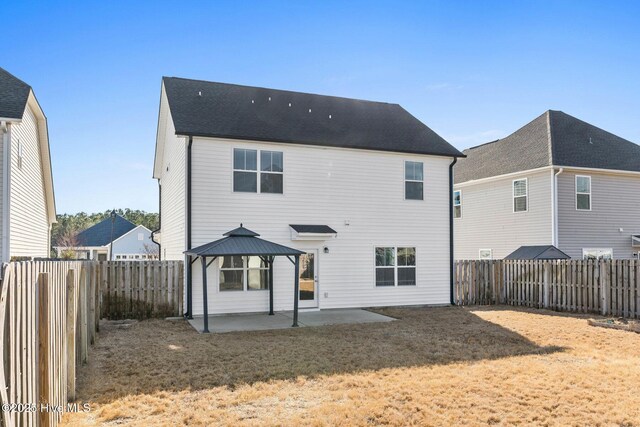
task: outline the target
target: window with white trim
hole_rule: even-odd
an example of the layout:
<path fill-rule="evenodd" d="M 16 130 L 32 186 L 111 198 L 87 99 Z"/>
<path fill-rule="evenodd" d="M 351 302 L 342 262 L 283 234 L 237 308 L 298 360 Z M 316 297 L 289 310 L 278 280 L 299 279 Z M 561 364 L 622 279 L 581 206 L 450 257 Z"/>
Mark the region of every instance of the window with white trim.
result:
<path fill-rule="evenodd" d="M 276 151 L 264 151 L 260 151 L 260 193 L 270 193 L 283 194 L 283 153 Z"/>
<path fill-rule="evenodd" d="M 138 233 L 137 237 L 138 241 L 143 241 L 144 239 L 144 235 L 141 231 L 140 233 Z"/>
<path fill-rule="evenodd" d="M 462 214 L 461 200 L 461 190 L 455 190 L 453 193 L 453 212 L 454 218 L 461 218 Z"/>
<path fill-rule="evenodd" d="M 583 259 L 587 260 L 590 259 L 604 259 L 606 260 L 613 259 L 613 250 L 610 248 L 582 248 L 583 255 Z"/>
<path fill-rule="evenodd" d="M 528 209 L 528 182 L 526 178 L 522 179 L 518 179 L 513 181 L 513 212 L 526 212 Z"/>
<path fill-rule="evenodd" d="M 482 260 L 492 260 L 492 249 L 480 249 L 479 252 L 479 259 Z"/>
<path fill-rule="evenodd" d="M 233 192 L 266 193 L 283 194 L 283 153 L 279 151 L 260 150 L 259 155 L 257 150 L 235 148 L 233 156 Z"/>
<path fill-rule="evenodd" d="M 421 162 L 405 161 L 405 199 L 410 200 L 423 200 L 423 188 L 424 184 L 423 169 L 423 163 Z"/>
<path fill-rule="evenodd" d="M 575 181 L 576 199 L 576 210 L 591 210 L 591 176 L 586 176 L 576 175 Z"/>
<path fill-rule="evenodd" d="M 220 292 L 221 291 L 268 290 L 268 266 L 260 257 L 227 256 L 220 258 L 219 265 L 220 274 L 219 287 Z"/>
<path fill-rule="evenodd" d="M 415 247 L 375 247 L 375 285 L 379 287 L 394 286 L 416 286 L 416 252 Z"/>

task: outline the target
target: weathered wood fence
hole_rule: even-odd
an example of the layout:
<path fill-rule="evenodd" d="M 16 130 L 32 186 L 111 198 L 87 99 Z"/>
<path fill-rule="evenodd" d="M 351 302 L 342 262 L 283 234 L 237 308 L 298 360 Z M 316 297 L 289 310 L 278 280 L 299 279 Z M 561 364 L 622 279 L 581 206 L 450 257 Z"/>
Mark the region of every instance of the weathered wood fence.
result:
<path fill-rule="evenodd" d="M 551 309 L 561 311 L 581 312 L 632 318 L 640 318 L 640 262 L 635 260 L 568 260 L 554 261 L 520 260 L 456 260 L 454 298 L 458 305 L 507 304 Z"/>
<path fill-rule="evenodd" d="M 2 361 L 0 372 L 0 402 L 3 408 L 0 418 L 2 426 L 56 426 L 67 407 L 67 403 L 75 399 L 76 367 L 88 360 L 90 346 L 96 341 L 100 317 L 115 318 L 145 318 L 180 314 L 182 299 L 182 263 L 153 261 L 131 262 L 34 261 L 4 264 L 0 289 L 0 357 Z"/>

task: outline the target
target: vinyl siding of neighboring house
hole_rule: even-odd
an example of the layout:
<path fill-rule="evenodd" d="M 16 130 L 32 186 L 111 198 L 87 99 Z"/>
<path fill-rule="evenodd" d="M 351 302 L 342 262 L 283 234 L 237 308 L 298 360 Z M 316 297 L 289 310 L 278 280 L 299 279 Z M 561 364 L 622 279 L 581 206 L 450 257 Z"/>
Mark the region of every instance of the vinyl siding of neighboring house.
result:
<path fill-rule="evenodd" d="M 185 209 L 186 203 L 186 143 L 185 138 L 176 136 L 173 121 L 171 117 L 164 89 L 161 96 L 160 118 L 159 129 L 164 132 L 163 159 L 160 172 L 161 196 L 161 259 L 166 260 L 185 260 L 183 253 L 186 249 L 185 239 L 186 215 Z"/>
<path fill-rule="evenodd" d="M 462 217 L 454 219 L 454 259 L 479 259 L 479 249 L 491 249 L 493 259 L 502 259 L 522 245 L 544 245 L 552 243 L 552 226 L 551 169 L 518 174 L 478 183 L 456 184 L 453 189 L 462 191 Z M 528 178 L 528 211 L 513 213 L 513 179 Z"/>
<path fill-rule="evenodd" d="M 148 250 L 147 247 L 153 250 L 157 250 L 157 246 L 151 239 L 151 231 L 140 225 L 113 241 L 113 259 L 115 260 L 117 255 L 124 255 L 147 254 Z"/>
<path fill-rule="evenodd" d="M 9 226 L 10 242 L 10 257 L 49 257 L 49 223 L 44 181 L 44 168 L 42 164 L 41 146 L 39 140 L 41 129 L 31 104 L 28 103 L 21 122 L 11 124 L 11 157 L 10 188 L 10 222 Z M 22 161 L 19 156 L 20 144 L 22 148 Z"/>
<path fill-rule="evenodd" d="M 194 138 L 193 147 L 192 199 L 193 247 L 219 239 L 226 232 L 243 224 L 248 228 L 261 234 L 261 238 L 299 249 L 318 251 L 318 280 L 319 308 L 438 304 L 449 304 L 449 204 L 448 170 L 452 158 L 286 144 Z M 283 151 L 284 173 L 284 194 L 236 193 L 232 192 L 232 157 L 234 148 Z M 395 287 L 375 287 L 375 246 L 407 246 L 416 248 L 417 286 Z M 209 288 L 208 293 L 209 313 L 262 312 L 268 310 L 268 291 L 218 292 L 219 274 L 218 265 L 216 261 L 208 268 Z M 294 269 L 287 258 L 278 258 L 274 265 L 274 306 L 276 310 L 291 310 L 293 306 Z M 404 200 L 404 160 L 424 162 L 424 201 Z M 292 241 L 289 224 L 326 224 L 337 231 L 337 238 L 324 241 Z M 199 261 L 193 268 L 193 313 L 197 315 L 203 313 L 201 268 Z M 326 245 L 330 253 L 322 251 Z"/>
<path fill-rule="evenodd" d="M 558 176 L 558 216 L 559 248 L 573 258 L 582 258 L 582 248 L 612 248 L 614 258 L 633 258 L 633 251 L 638 252 L 640 248 L 631 248 L 631 235 L 640 233 L 640 175 L 603 173 L 596 171 L 566 171 Z M 576 210 L 575 179 L 576 174 L 591 176 L 592 196 L 592 202 L 591 211 Z"/>

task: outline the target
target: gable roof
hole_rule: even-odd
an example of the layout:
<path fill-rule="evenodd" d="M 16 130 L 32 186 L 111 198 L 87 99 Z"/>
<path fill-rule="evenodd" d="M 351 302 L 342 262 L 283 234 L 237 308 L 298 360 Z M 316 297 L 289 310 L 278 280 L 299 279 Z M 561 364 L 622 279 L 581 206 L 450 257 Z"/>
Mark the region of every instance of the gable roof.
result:
<path fill-rule="evenodd" d="M 112 219 L 109 217 L 79 233 L 77 237 L 78 245 L 82 247 L 99 247 L 108 245 L 111 241 Z M 138 226 L 119 215 L 116 215 L 115 221 L 113 225 L 113 239 L 115 240 Z"/>
<path fill-rule="evenodd" d="M 463 155 L 441 137 L 397 104 L 393 104 L 272 89 L 170 77 L 163 77 L 163 86 L 177 135 L 226 138 L 374 150 L 457 157 Z"/>
<path fill-rule="evenodd" d="M 570 257 L 559 249 L 552 245 L 544 245 L 542 246 L 521 246 L 503 259 L 508 260 L 547 260 L 570 259 Z"/>
<path fill-rule="evenodd" d="M 22 119 L 31 90 L 30 86 L 0 67 L 0 119 Z"/>
<path fill-rule="evenodd" d="M 548 166 L 559 166 L 604 169 L 640 172 L 640 146 L 565 113 L 561 111 L 549 110 L 529 123 L 505 138 L 462 151 L 468 157 L 460 159 L 454 168 L 455 183 L 458 183 Z"/>

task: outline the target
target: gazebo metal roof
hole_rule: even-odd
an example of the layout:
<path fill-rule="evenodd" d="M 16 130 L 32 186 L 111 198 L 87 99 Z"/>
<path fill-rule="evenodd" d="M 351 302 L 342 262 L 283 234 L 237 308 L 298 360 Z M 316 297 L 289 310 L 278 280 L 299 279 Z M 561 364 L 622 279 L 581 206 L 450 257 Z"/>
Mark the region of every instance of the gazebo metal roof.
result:
<path fill-rule="evenodd" d="M 258 238 L 259 234 L 247 229 L 240 223 L 240 227 L 223 234 L 225 237 L 198 247 L 185 251 L 186 255 L 195 259 L 200 258 L 202 267 L 204 330 L 202 331 L 208 333 L 208 300 L 207 277 L 207 267 L 217 258 L 223 256 L 259 256 L 269 267 L 268 273 L 269 289 L 269 314 L 273 316 L 273 263 L 276 256 L 286 256 L 294 266 L 294 303 L 293 326 L 298 326 L 299 262 L 300 256 L 305 254 L 305 252 Z M 193 289 L 188 285 L 187 290 L 188 307 L 191 307 Z"/>
<path fill-rule="evenodd" d="M 290 256 L 303 255 L 305 252 L 292 248 L 258 238 L 259 234 L 245 228 L 241 226 L 231 231 L 224 234 L 224 238 L 200 246 L 184 252 L 186 255 L 207 257 L 222 256 Z"/>

